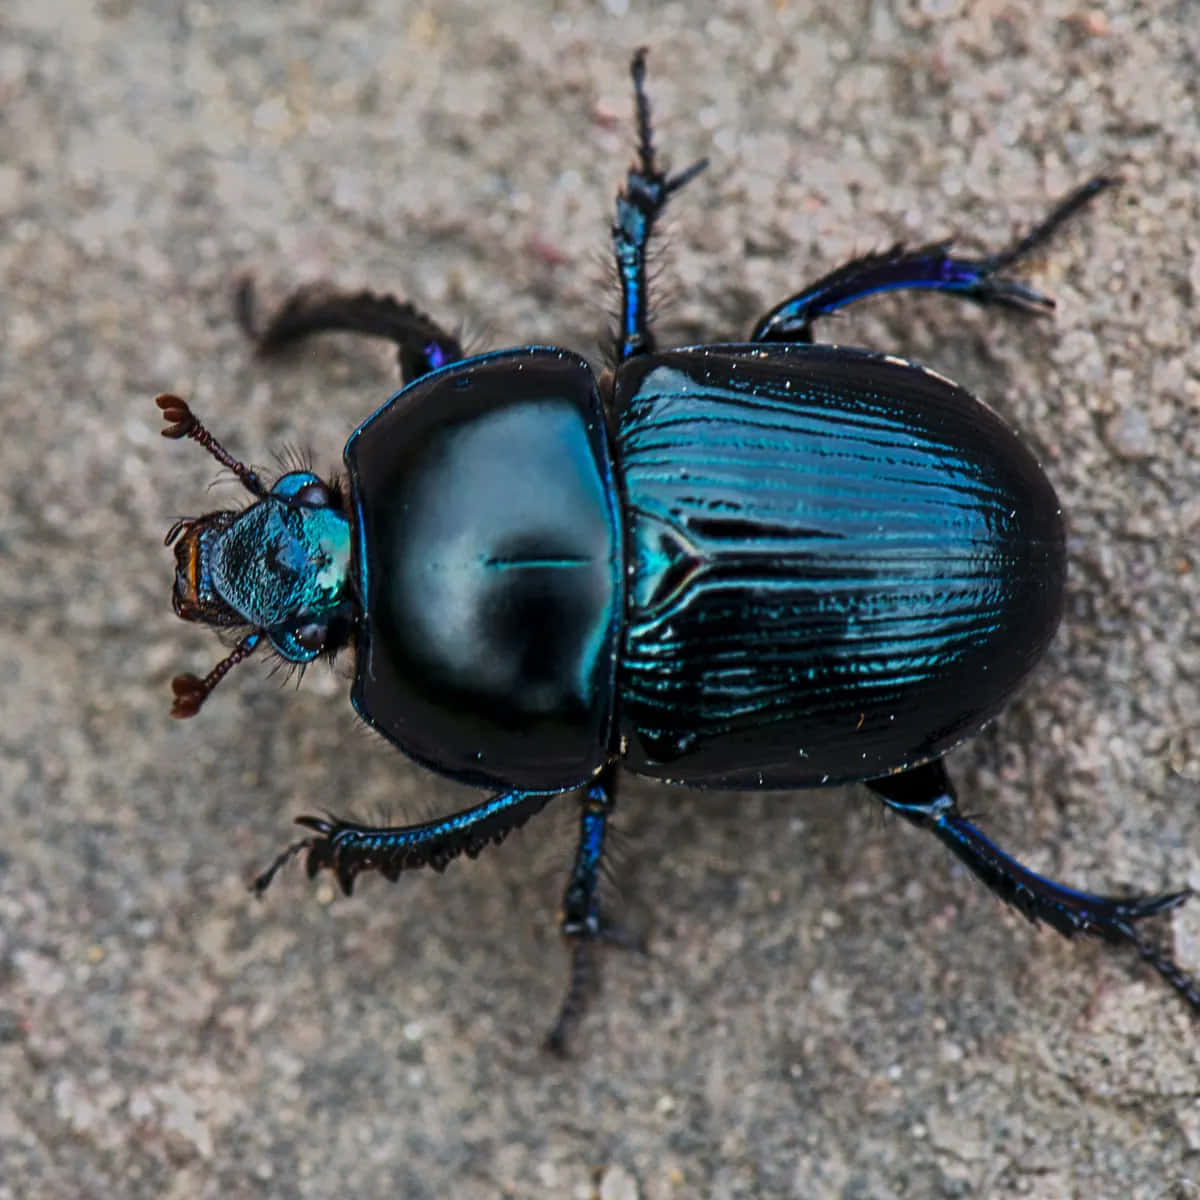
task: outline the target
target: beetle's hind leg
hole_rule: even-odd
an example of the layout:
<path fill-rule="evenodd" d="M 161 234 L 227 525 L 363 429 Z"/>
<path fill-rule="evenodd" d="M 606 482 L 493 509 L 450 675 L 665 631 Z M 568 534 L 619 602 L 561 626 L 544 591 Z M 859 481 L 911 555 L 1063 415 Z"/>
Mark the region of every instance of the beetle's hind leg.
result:
<path fill-rule="evenodd" d="M 238 321 L 261 355 L 271 355 L 311 335 L 334 330 L 390 339 L 396 344 L 403 380 L 406 384 L 432 370 L 464 357 L 460 341 L 411 304 L 367 291 L 351 292 L 338 290 L 323 284 L 309 285 L 296 290 L 262 326 L 258 324 L 253 283 L 247 276 L 240 281 L 234 298 Z"/>
<path fill-rule="evenodd" d="M 1142 937 L 1135 923 L 1178 907 L 1192 895 L 1188 889 L 1155 897 L 1107 897 L 1080 892 L 1037 875 L 1005 853 L 962 816 L 958 809 L 954 790 L 940 759 L 866 784 L 888 807 L 938 837 L 984 884 L 1033 923 L 1044 921 L 1068 938 L 1081 934 L 1096 935 L 1111 943 L 1129 943 L 1183 998 L 1200 1018 L 1200 985 L 1185 975 L 1176 962 Z"/>
<path fill-rule="evenodd" d="M 981 305 L 1001 306 L 1042 315 L 1054 310 L 1054 300 L 1021 281 L 1006 276 L 1004 272 L 1046 242 L 1069 219 L 1115 181 L 1107 176 L 1097 176 L 1069 194 L 1030 232 L 999 253 L 979 258 L 961 258 L 950 254 L 952 241 L 946 240 L 907 250 L 901 243 L 884 252 L 866 255 L 848 262 L 769 311 L 755 325 L 750 340 L 758 342 L 812 342 L 814 321 L 874 293 L 902 289 L 929 289 L 953 294 Z"/>

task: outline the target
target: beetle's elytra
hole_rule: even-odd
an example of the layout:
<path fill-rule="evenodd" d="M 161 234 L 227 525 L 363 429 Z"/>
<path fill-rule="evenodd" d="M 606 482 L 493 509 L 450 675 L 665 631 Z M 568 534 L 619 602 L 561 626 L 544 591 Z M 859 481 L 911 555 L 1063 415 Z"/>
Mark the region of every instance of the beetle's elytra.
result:
<path fill-rule="evenodd" d="M 349 437 L 344 482 L 293 470 L 269 486 L 218 444 L 180 398 L 160 395 L 166 436 L 194 438 L 235 474 L 256 499 L 241 512 L 218 511 L 176 523 L 174 607 L 181 618 L 245 630 L 236 648 L 204 678 L 176 677 L 174 716 L 192 716 L 227 671 L 264 642 L 290 664 L 354 649 L 352 700 L 360 717 L 426 767 L 496 794 L 451 817 L 403 827 L 372 827 L 332 817 L 299 817 L 312 834 L 283 852 L 254 884 L 261 894 L 283 862 L 305 852 L 309 876 L 328 867 L 348 894 L 361 871 L 399 872 L 480 852 L 563 793 L 582 794 L 579 845 L 565 894 L 562 929 L 575 948 L 571 984 L 550 1041 L 558 1049 L 588 990 L 582 958 L 592 940 L 620 938 L 595 899 L 619 768 L 692 787 L 795 788 L 861 780 L 891 809 L 934 834 L 1002 900 L 1069 937 L 1082 932 L 1132 946 L 1200 1015 L 1200 988 L 1140 934 L 1137 922 L 1180 905 L 1190 892 L 1125 898 L 1085 894 L 1033 874 L 962 817 L 941 756 L 993 718 L 1039 659 L 1059 622 L 1066 559 L 1056 493 L 1032 455 L 993 411 L 938 374 L 890 356 L 811 342 L 813 321 L 879 290 L 930 288 L 986 305 L 1046 313 L 1054 302 L 1006 273 L 1110 182 L 1097 177 L 1067 197 L 1025 238 L 987 258 L 954 257 L 949 241 L 855 258 L 767 312 L 746 342 L 657 351 L 647 317 L 646 246 L 667 203 L 706 163 L 669 176 L 655 158 L 641 51 L 632 60 L 639 151 L 618 196 L 612 238 L 622 293 L 614 368 L 601 375 L 567 350 L 529 346 L 469 358 L 437 322 L 391 298 L 310 288 L 295 294 L 256 337 L 264 352 L 334 328 L 391 338 L 397 345 L 405 386 Z"/>

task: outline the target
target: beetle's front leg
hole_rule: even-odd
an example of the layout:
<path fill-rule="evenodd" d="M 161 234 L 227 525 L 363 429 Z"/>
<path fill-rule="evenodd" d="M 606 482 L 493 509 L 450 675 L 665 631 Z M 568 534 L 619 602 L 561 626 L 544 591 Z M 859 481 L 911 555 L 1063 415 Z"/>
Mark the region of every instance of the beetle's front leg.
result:
<path fill-rule="evenodd" d="M 1187 889 L 1154 897 L 1109 897 L 1080 892 L 1035 874 L 996 846 L 959 813 L 955 793 L 941 760 L 935 761 L 866 783 L 886 805 L 919 827 L 929 830 L 999 897 L 1035 924 L 1042 919 L 1067 938 L 1083 933 L 1098 936 L 1110 943 L 1131 943 L 1145 961 L 1173 986 L 1200 1017 L 1200 985 L 1188 978 L 1171 958 L 1142 938 L 1134 922 L 1169 911 L 1186 901 L 1192 893 Z"/>
<path fill-rule="evenodd" d="M 273 354 L 308 336 L 332 330 L 386 338 L 397 344 L 402 376 L 405 385 L 432 370 L 461 359 L 464 355 L 460 341 L 411 304 L 367 291 L 353 292 L 340 291 L 322 283 L 300 288 L 289 297 L 263 327 L 258 325 L 252 281 L 247 277 L 240 282 L 235 299 L 239 322 L 262 356 Z"/>
<path fill-rule="evenodd" d="M 615 765 L 609 763 L 588 786 L 582 799 L 579 838 L 574 865 L 564 894 L 561 930 L 571 947 L 571 963 L 568 987 L 558 1016 L 547 1038 L 547 1048 L 558 1055 L 565 1054 L 569 1029 L 583 1011 L 596 986 L 593 952 L 596 942 L 603 940 L 629 948 L 642 949 L 641 942 L 621 927 L 606 920 L 600 910 L 596 896 L 603 858 L 608 819 L 615 806 Z"/>
<path fill-rule="evenodd" d="M 812 322 L 876 292 L 903 289 L 929 289 L 951 293 L 981 305 L 1003 306 L 1043 315 L 1055 309 L 1053 300 L 1018 280 L 1005 277 L 1002 273 L 1048 240 L 1061 225 L 1115 181 L 1098 175 L 1068 195 L 1030 232 L 999 253 L 979 258 L 962 258 L 951 255 L 949 239 L 908 250 L 901 243 L 884 252 L 866 255 L 848 262 L 766 313 L 756 324 L 751 334 L 751 341 L 812 342 Z"/>
<path fill-rule="evenodd" d="M 437 820 L 406 826 L 374 827 L 332 817 L 300 816 L 295 822 L 316 832 L 318 836 L 301 839 L 287 848 L 254 880 L 253 889 L 260 896 L 267 890 L 278 870 L 297 855 L 307 852 L 306 869 L 310 879 L 323 869 L 332 870 L 345 894 L 350 895 L 357 875 L 374 869 L 393 882 L 402 871 L 426 865 L 441 872 L 452 859 L 463 853 L 475 858 L 487 844 L 498 843 L 562 792 L 512 792 L 500 794 L 474 807 Z"/>

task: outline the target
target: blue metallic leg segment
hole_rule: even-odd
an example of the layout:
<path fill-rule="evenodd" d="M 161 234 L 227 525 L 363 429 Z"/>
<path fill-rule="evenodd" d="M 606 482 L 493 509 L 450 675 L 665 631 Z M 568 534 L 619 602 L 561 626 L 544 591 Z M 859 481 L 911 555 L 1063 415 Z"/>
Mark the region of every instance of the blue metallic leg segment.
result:
<path fill-rule="evenodd" d="M 271 355 L 310 335 L 328 331 L 340 331 L 385 338 L 396 343 L 403 381 L 408 383 L 430 371 L 464 357 L 460 342 L 412 305 L 366 291 L 354 293 L 340 291 L 323 284 L 302 287 L 289 297 L 263 328 L 256 321 L 253 285 L 249 279 L 241 280 L 235 298 L 239 323 L 255 344 L 259 355 Z"/>
<path fill-rule="evenodd" d="M 583 796 L 578 847 L 575 860 L 563 900 L 562 933 L 571 943 L 572 960 L 567 992 L 555 1023 L 547 1039 L 546 1047 L 556 1054 L 565 1054 L 568 1030 L 582 1012 L 597 986 L 593 949 L 600 939 L 630 948 L 641 948 L 640 942 L 620 926 L 608 922 L 600 911 L 596 895 L 603 858 L 608 819 L 615 806 L 615 766 L 610 764 L 591 783 Z"/>
<path fill-rule="evenodd" d="M 661 215 L 670 196 L 707 167 L 707 159 L 701 159 L 676 175 L 668 177 L 657 165 L 652 138 L 649 103 L 644 87 L 646 50 L 642 48 L 635 53 L 631 65 L 638 130 L 638 163 L 628 171 L 624 189 L 618 194 L 616 216 L 612 229 L 613 246 L 622 292 L 617 351 L 620 362 L 654 350 L 654 339 L 649 327 L 646 253 L 656 219 Z"/>
<path fill-rule="evenodd" d="M 1187 889 L 1155 897 L 1107 897 L 1080 892 L 1037 875 L 1001 850 L 959 813 L 954 790 L 941 761 L 937 760 L 866 784 L 889 807 L 919 827 L 929 830 L 999 897 L 1036 925 L 1042 919 L 1067 938 L 1080 934 L 1096 935 L 1110 943 L 1130 942 L 1144 959 L 1200 1014 L 1200 988 L 1169 957 L 1142 938 L 1134 922 L 1169 911 L 1186 901 L 1193 894 Z"/>
<path fill-rule="evenodd" d="M 901 289 L 929 289 L 951 293 L 982 305 L 1003 306 L 1043 315 L 1053 310 L 1054 301 L 1020 281 L 1004 277 L 1002 273 L 1044 243 L 1067 220 L 1115 181 L 1099 175 L 1069 194 L 1033 230 L 1000 253 L 976 259 L 952 257 L 949 239 L 910 250 L 899 244 L 882 253 L 871 254 L 850 261 L 762 316 L 751 334 L 751 341 L 812 342 L 812 322 L 873 293 Z"/>
<path fill-rule="evenodd" d="M 402 871 L 429 865 L 440 873 L 453 858 L 463 853 L 474 859 L 489 843 L 498 843 L 563 792 L 513 792 L 498 795 L 478 805 L 445 818 L 407 826 L 375 827 L 335 818 L 307 815 L 296 818 L 296 823 L 316 832 L 320 836 L 305 838 L 288 847 L 254 881 L 253 890 L 261 896 L 270 885 L 277 871 L 298 854 L 307 851 L 306 870 L 310 879 L 324 868 L 333 871 L 345 895 L 352 892 L 356 876 L 365 871 L 376 870 L 393 882 Z"/>

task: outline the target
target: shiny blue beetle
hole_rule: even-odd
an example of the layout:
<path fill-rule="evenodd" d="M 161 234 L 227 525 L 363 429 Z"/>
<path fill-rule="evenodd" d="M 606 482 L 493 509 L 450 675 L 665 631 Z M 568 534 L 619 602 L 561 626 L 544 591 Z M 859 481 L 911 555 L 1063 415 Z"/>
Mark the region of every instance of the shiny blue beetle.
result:
<path fill-rule="evenodd" d="M 247 632 L 209 676 L 176 678 L 174 715 L 192 716 L 225 673 L 264 642 L 296 665 L 353 646 L 357 662 L 351 697 L 359 716 L 412 758 L 437 772 L 496 792 L 482 804 L 443 819 L 396 827 L 304 815 L 310 835 L 287 849 L 255 882 L 260 893 L 289 858 L 306 852 L 308 875 L 328 867 L 348 894 L 361 871 L 386 875 L 478 853 L 566 791 L 582 794 L 580 840 L 564 901 L 563 930 L 574 946 L 572 979 L 549 1041 L 559 1050 L 588 992 L 587 948 L 595 939 L 630 940 L 603 916 L 595 896 L 619 768 L 691 787 L 787 789 L 862 781 L 890 808 L 941 839 L 988 887 L 1032 921 L 1132 945 L 1200 1014 L 1200 989 L 1138 932 L 1135 922 L 1182 904 L 1189 891 L 1131 899 L 1084 894 L 1031 873 L 962 817 L 941 757 L 997 714 L 1042 655 L 1061 617 L 1066 552 L 1059 501 L 1035 459 L 994 412 L 939 374 L 890 356 L 811 342 L 814 320 L 876 291 L 928 287 L 984 304 L 1045 313 L 1053 301 L 1004 273 L 1110 182 L 1098 177 L 1068 196 L 1029 234 L 1001 253 L 977 259 L 953 257 L 949 241 L 856 258 L 768 312 L 746 342 L 657 351 L 647 317 L 646 247 L 669 198 L 704 168 L 704 160 L 671 177 L 656 162 L 640 51 L 632 61 L 639 149 L 618 199 L 612 239 L 622 290 L 615 368 L 598 376 L 581 357 L 554 347 L 526 347 L 472 357 L 436 322 L 394 298 L 310 288 L 295 294 L 255 337 L 264 353 L 334 328 L 392 338 L 407 385 L 353 433 L 345 449 L 346 483 L 292 470 L 270 488 L 220 446 L 178 396 L 159 396 L 168 437 L 193 437 L 235 473 L 257 500 L 242 512 L 218 511 L 174 525 L 177 615 Z"/>

